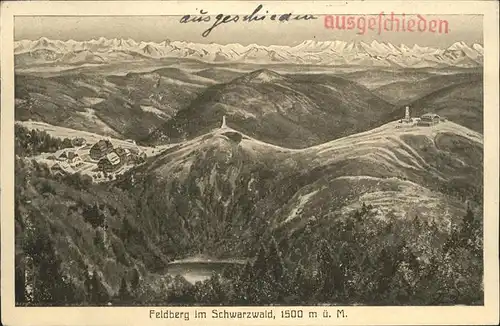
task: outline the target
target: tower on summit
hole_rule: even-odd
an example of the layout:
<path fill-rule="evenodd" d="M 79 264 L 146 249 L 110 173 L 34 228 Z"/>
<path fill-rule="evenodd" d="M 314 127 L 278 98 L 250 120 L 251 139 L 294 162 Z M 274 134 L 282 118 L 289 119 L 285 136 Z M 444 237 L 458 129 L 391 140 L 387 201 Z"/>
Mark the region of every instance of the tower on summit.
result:
<path fill-rule="evenodd" d="M 410 121 L 410 110 L 409 106 L 406 106 L 405 109 L 405 120 L 406 122 Z"/>
<path fill-rule="evenodd" d="M 413 120 L 410 115 L 410 108 L 409 106 L 405 106 L 405 113 L 404 118 L 400 120 L 400 123 L 412 123 Z"/>
<path fill-rule="evenodd" d="M 227 128 L 226 120 L 226 116 L 224 115 L 222 119 L 222 123 L 220 128 L 222 129 L 223 128 Z"/>

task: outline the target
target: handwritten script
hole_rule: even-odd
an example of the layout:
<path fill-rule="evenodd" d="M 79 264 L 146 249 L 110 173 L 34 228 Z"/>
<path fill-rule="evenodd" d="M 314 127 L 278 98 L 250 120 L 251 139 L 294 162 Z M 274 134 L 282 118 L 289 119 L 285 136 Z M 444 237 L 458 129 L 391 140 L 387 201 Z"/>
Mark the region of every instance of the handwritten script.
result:
<path fill-rule="evenodd" d="M 252 22 L 268 20 L 280 22 L 284 22 L 304 20 L 310 20 L 319 19 L 316 16 L 308 14 L 295 15 L 291 13 L 277 14 L 269 14 L 268 11 L 262 12 L 263 5 L 258 5 L 251 14 L 243 16 L 241 19 L 239 15 L 233 15 L 217 14 L 213 20 L 211 15 L 209 15 L 208 11 L 200 10 L 200 15 L 185 15 L 180 19 L 180 23 L 211 23 L 211 26 L 202 33 L 202 37 L 207 37 L 216 27 L 222 24 L 243 22 L 248 23 L 252 23 Z"/>

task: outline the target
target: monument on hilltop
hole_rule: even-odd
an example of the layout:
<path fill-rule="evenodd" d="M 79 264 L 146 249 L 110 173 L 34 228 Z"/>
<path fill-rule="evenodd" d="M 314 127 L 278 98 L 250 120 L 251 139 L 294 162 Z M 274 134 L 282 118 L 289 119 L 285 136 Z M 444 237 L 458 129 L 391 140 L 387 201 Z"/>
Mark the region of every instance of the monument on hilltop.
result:
<path fill-rule="evenodd" d="M 220 128 L 222 129 L 227 128 L 226 120 L 226 116 L 224 114 L 222 121 L 221 127 Z"/>

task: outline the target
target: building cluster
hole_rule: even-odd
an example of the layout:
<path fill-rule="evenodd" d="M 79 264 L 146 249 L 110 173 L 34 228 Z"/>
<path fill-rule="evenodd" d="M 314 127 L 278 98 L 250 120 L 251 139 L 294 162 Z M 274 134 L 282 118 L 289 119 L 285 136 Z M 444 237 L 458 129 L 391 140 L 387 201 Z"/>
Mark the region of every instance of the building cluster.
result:
<path fill-rule="evenodd" d="M 49 159 L 58 161 L 50 168 L 54 174 L 72 174 L 79 170 L 86 162 L 90 163 L 97 164 L 98 169 L 104 172 L 112 172 L 116 171 L 125 164 L 137 164 L 144 161 L 146 154 L 139 151 L 139 149 L 115 147 L 109 140 L 100 140 L 93 144 L 87 144 L 85 139 L 79 138 L 72 139 L 73 148 L 69 148 L 62 150 L 59 154 L 50 156 Z M 88 149 L 88 151 L 83 150 Z"/>
<path fill-rule="evenodd" d="M 405 115 L 403 119 L 399 120 L 399 123 L 406 124 L 414 125 L 415 124 L 418 126 L 432 126 L 440 123 L 446 121 L 446 118 L 440 117 L 439 115 L 432 113 L 428 113 L 424 114 L 418 118 L 412 118 L 410 114 L 410 110 L 409 106 L 405 106 Z"/>
<path fill-rule="evenodd" d="M 72 174 L 82 166 L 84 165 L 84 161 L 77 152 L 72 149 L 65 149 L 60 153 L 56 156 L 51 156 L 48 158 L 58 161 L 53 165 L 52 165 L 51 169 L 54 174 Z"/>
<path fill-rule="evenodd" d="M 126 149 L 118 147 L 115 148 L 112 143 L 108 140 L 101 140 L 94 144 L 90 149 L 90 158 L 98 162 L 97 164 L 99 169 L 105 172 L 113 172 L 115 171 L 125 164 L 130 163 L 138 163 L 145 159 L 145 154 L 138 151 L 140 150 L 132 149 Z"/>

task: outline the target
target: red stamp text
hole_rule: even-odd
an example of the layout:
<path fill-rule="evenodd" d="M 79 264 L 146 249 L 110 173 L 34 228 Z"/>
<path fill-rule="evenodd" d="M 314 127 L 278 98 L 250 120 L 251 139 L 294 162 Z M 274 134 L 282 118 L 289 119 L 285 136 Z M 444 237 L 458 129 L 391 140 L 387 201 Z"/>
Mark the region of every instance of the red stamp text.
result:
<path fill-rule="evenodd" d="M 399 15 L 392 13 L 387 15 L 382 12 L 377 15 L 356 16 L 348 15 L 328 15 L 324 16 L 324 25 L 326 29 L 347 30 L 357 30 L 357 34 L 363 35 L 369 31 L 374 31 L 380 34 L 384 32 L 418 32 L 422 33 L 426 32 L 444 34 L 449 33 L 449 25 L 447 20 L 437 19 L 429 19 L 419 14 L 412 16 L 407 16 L 404 14 Z"/>

